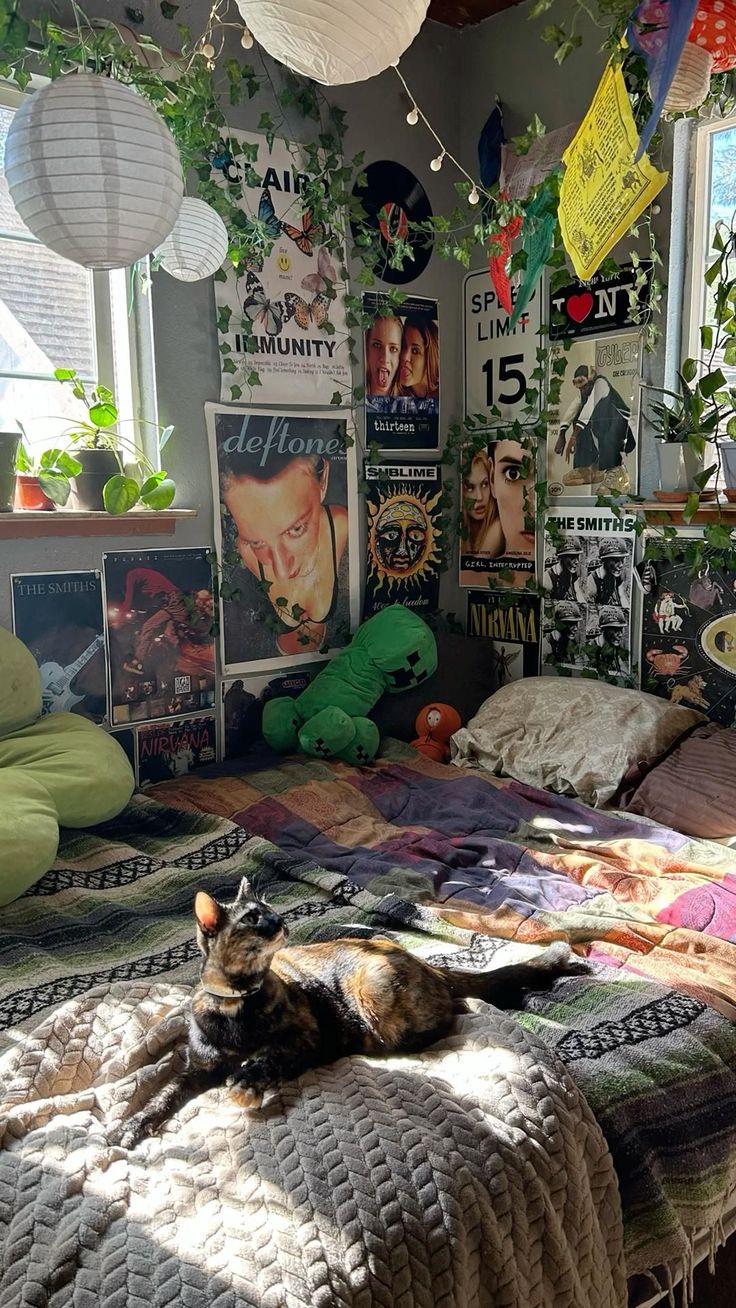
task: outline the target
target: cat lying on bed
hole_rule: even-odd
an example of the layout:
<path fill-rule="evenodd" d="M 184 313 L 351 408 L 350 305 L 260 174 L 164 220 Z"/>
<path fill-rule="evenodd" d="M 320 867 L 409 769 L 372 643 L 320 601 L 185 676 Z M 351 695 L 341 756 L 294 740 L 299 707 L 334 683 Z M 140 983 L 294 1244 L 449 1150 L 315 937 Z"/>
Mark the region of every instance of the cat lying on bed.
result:
<path fill-rule="evenodd" d="M 283 948 L 288 934 L 283 919 L 255 896 L 245 878 L 233 903 L 225 906 L 202 891 L 196 897 L 197 942 L 204 957 L 199 984 L 192 997 L 186 1068 L 139 1113 L 114 1127 L 110 1140 L 131 1149 L 144 1136 L 154 1134 L 178 1107 L 205 1089 L 225 1082 L 234 1101 L 246 1109 L 259 1108 L 266 1091 L 308 1070 L 351 1054 L 380 1055 L 420 1051 L 448 1032 L 457 1013 L 465 1010 L 464 997 L 482 998 L 504 1008 L 519 1006 L 524 990 L 545 988 L 558 976 L 585 973 L 589 968 L 559 940 L 532 961 L 478 973 L 431 966 L 387 939 L 343 939 L 327 943 Z"/>

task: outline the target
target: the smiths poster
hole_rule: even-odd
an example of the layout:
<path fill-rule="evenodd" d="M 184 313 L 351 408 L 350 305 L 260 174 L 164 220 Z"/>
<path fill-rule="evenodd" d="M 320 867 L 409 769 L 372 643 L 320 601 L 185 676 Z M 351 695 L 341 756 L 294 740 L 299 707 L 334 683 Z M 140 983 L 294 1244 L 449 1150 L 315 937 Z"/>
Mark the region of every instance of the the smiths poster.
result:
<path fill-rule="evenodd" d="M 258 375 L 258 399 L 263 404 L 328 405 L 336 391 L 346 391 L 352 386 L 345 314 L 345 254 L 339 240 L 311 212 L 308 192 L 310 181 L 301 147 L 275 139 L 270 148 L 265 136 L 229 131 L 211 159 L 214 178 L 230 192 L 263 235 L 263 254 L 254 253 L 236 270 L 229 265 L 225 280 L 215 281 L 222 368 L 221 399 L 229 401 L 248 395 L 248 375 L 254 370 Z"/>
<path fill-rule="evenodd" d="M 558 360 L 566 362 L 561 388 L 559 405 L 552 409 L 547 442 L 547 466 L 548 492 L 551 498 L 561 499 L 602 494 L 636 492 L 638 484 L 637 438 L 640 386 L 641 337 L 637 332 L 574 341 L 567 353 L 559 343 L 551 350 L 551 367 L 554 371 Z"/>
<path fill-rule="evenodd" d="M 206 405 L 215 501 L 221 507 L 214 526 L 221 571 L 221 636 L 224 673 L 279 669 L 346 644 L 357 618 L 357 578 L 350 573 L 358 564 L 350 544 L 357 492 L 354 452 L 348 449 L 348 415 L 341 411 L 290 414 Z"/>
<path fill-rule="evenodd" d="M 472 590 L 467 593 L 466 633 L 470 637 L 479 637 L 490 641 L 497 661 L 499 684 L 503 685 L 510 681 L 539 675 L 541 634 L 541 597 L 521 593 L 497 592 L 489 590 Z"/>
<path fill-rule="evenodd" d="M 441 466 L 435 463 L 411 463 L 391 465 L 365 464 L 365 476 L 368 486 L 366 493 L 368 563 L 363 617 L 369 617 L 391 604 L 399 603 L 420 613 L 434 611 L 438 608 L 441 559 Z"/>
<path fill-rule="evenodd" d="M 106 595 L 112 715 L 113 726 L 213 709 L 215 701 L 215 654 L 213 634 L 214 620 L 211 564 L 206 548 L 110 553 L 103 555 Z"/>
<path fill-rule="evenodd" d="M 526 587 L 536 579 L 536 440 L 522 435 L 521 439 L 503 432 L 488 446 L 464 450 L 461 457 L 461 506 L 460 585 L 478 587 L 492 577 L 494 586 Z"/>
<path fill-rule="evenodd" d="M 311 668 L 295 668 L 273 677 L 266 674 L 233 679 L 222 683 L 223 752 L 225 758 L 243 757 L 260 746 L 262 751 L 267 749 L 262 739 L 262 719 L 264 706 L 270 699 L 287 697 L 296 698 L 305 690 L 320 669 L 313 664 Z"/>
<path fill-rule="evenodd" d="M 107 715 L 107 687 L 101 574 L 95 571 L 13 575 L 12 579 L 13 623 L 15 633 L 30 649 L 41 669 L 42 712 L 69 711 L 83 715 L 98 723 L 103 722 Z"/>
<path fill-rule="evenodd" d="M 612 679 L 631 671 L 631 602 L 635 520 L 592 509 L 584 512 L 548 512 L 545 529 L 544 570 L 545 607 L 543 663 L 576 670 L 591 669 Z"/>
<path fill-rule="evenodd" d="M 217 757 L 216 717 L 210 715 L 154 724 L 137 728 L 138 783 L 141 787 L 183 776 L 197 768 L 216 761 Z"/>
<path fill-rule="evenodd" d="M 372 319 L 364 333 L 366 445 L 377 444 L 383 449 L 426 452 L 439 450 L 440 372 L 438 309 L 436 300 L 408 296 L 400 305 L 389 304 L 384 296 L 366 292 L 363 297 L 363 312 Z"/>
<path fill-rule="evenodd" d="M 736 726 L 736 587 L 734 572 L 708 561 L 695 573 L 682 555 L 671 561 L 655 562 L 649 571 L 651 586 L 645 594 L 643 610 L 641 675 L 642 689 L 682 706 L 700 710 L 713 721 L 728 727 Z"/>
<path fill-rule="evenodd" d="M 549 333 L 550 341 L 600 335 L 607 332 L 639 327 L 647 320 L 649 295 L 653 266 L 652 262 L 641 260 L 637 266 L 626 264 L 613 273 L 597 272 L 588 284 L 577 280 L 555 290 L 550 290 Z"/>

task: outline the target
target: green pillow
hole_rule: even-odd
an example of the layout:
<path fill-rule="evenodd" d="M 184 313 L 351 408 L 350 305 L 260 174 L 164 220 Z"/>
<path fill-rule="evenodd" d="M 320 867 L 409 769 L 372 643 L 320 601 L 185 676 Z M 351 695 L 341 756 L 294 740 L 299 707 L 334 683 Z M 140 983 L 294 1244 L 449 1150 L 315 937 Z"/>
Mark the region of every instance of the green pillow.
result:
<path fill-rule="evenodd" d="M 0 906 L 8 904 L 44 875 L 55 859 L 59 840 L 59 826 L 55 804 L 42 784 L 26 774 L 23 768 L 4 768 L 0 774 L 0 791 L 2 795 L 2 812 L 0 816 Z"/>
<path fill-rule="evenodd" d="M 59 825 L 73 827 L 93 826 L 117 815 L 129 800 L 134 788 L 134 776 L 125 752 L 114 738 L 87 719 L 73 713 L 54 713 L 41 718 L 33 724 L 0 739 L 0 786 L 4 786 L 4 768 L 22 769 L 25 776 L 42 785 L 55 805 Z"/>

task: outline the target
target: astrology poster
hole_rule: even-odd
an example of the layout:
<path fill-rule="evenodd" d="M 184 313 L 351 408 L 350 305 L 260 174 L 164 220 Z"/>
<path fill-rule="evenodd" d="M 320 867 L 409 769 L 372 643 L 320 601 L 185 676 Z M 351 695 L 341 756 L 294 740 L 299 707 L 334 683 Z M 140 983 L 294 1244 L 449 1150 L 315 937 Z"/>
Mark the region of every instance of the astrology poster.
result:
<path fill-rule="evenodd" d="M 364 333 L 366 446 L 374 444 L 385 450 L 426 453 L 439 450 L 440 364 L 437 300 L 409 296 L 399 305 L 391 305 L 381 294 L 363 293 L 363 311 L 373 319 Z"/>
<path fill-rule="evenodd" d="M 572 509 L 566 512 L 547 512 L 544 537 L 544 610 L 542 662 L 553 668 L 558 666 L 579 672 L 589 669 L 613 679 L 631 674 L 631 607 L 635 522 L 633 518 L 616 518 L 613 513 L 596 509 L 583 511 Z"/>
<path fill-rule="evenodd" d="M 550 407 L 547 447 L 548 498 L 555 501 L 638 492 L 638 440 L 642 343 L 640 332 L 633 332 L 574 340 L 567 351 L 559 341 L 550 348 L 550 365 L 553 373 L 559 360 L 565 363 L 558 404 Z"/>
<path fill-rule="evenodd" d="M 282 669 L 296 662 L 313 661 L 346 644 L 358 619 L 358 558 L 351 536 L 357 520 L 357 477 L 346 411 L 283 413 L 206 404 L 215 503 L 221 511 L 215 515 L 215 537 L 220 568 L 221 646 L 224 675 Z"/>
<path fill-rule="evenodd" d="M 399 603 L 421 614 L 436 611 L 439 601 L 440 570 L 442 565 L 441 496 L 441 465 L 426 462 L 389 465 L 365 464 L 368 557 L 364 609 L 364 619 L 390 605 Z"/>
<path fill-rule="evenodd" d="M 215 702 L 214 608 L 211 561 L 206 548 L 162 549 L 103 554 L 112 722 L 115 727 L 213 709 Z"/>
<path fill-rule="evenodd" d="M 39 665 L 42 688 L 42 713 L 70 711 L 102 724 L 107 718 L 107 686 L 101 573 L 95 571 L 26 574 L 12 575 L 13 628 L 17 637 L 27 645 Z"/>
<path fill-rule="evenodd" d="M 466 635 L 488 640 L 496 658 L 499 686 L 521 678 L 538 676 L 540 668 L 541 616 L 541 597 L 520 592 L 500 592 L 488 590 L 472 590 L 467 592 Z"/>
<path fill-rule="evenodd" d="M 319 670 L 318 664 L 303 668 L 296 667 L 278 675 L 261 674 L 228 680 L 221 683 L 222 699 L 222 734 L 224 758 L 243 758 L 250 755 L 258 760 L 268 748 L 262 738 L 262 721 L 264 705 L 271 699 L 288 697 L 296 698 L 305 690 Z"/>
<path fill-rule="evenodd" d="M 735 573 L 708 562 L 694 574 L 682 554 L 672 561 L 656 561 L 647 570 L 652 583 L 644 593 L 642 628 L 641 684 L 644 690 L 682 706 L 699 710 L 714 722 L 730 727 L 736 725 L 736 587 Z"/>
<path fill-rule="evenodd" d="M 209 715 L 151 724 L 137 728 L 138 783 L 141 788 L 160 782 L 181 777 L 198 768 L 217 761 L 217 729 L 215 716 Z"/>
<path fill-rule="evenodd" d="M 310 182 L 305 153 L 298 145 L 275 138 L 270 147 L 265 136 L 229 130 L 210 160 L 214 178 L 237 201 L 245 216 L 257 225 L 249 233 L 257 247 L 235 269 L 230 262 L 215 281 L 221 360 L 221 400 L 230 401 L 250 398 L 249 373 L 259 374 L 254 397 L 260 403 L 304 406 L 329 405 L 335 392 L 347 393 L 352 386 L 344 296 L 346 292 L 344 247 L 336 235 L 313 217 L 304 193 Z"/>
<path fill-rule="evenodd" d="M 537 441 L 521 429 L 518 433 L 502 431 L 490 445 L 462 450 L 460 474 L 461 488 L 460 569 L 459 584 L 474 587 L 491 584 L 496 588 L 525 588 L 536 579 L 536 479 Z"/>

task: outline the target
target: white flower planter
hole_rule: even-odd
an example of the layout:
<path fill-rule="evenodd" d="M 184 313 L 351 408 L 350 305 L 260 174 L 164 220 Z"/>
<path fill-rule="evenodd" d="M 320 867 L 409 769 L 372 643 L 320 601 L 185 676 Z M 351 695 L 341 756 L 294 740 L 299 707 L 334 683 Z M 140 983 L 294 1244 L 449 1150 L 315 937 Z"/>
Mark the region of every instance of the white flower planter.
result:
<path fill-rule="evenodd" d="M 736 489 L 736 441 L 729 441 L 721 444 L 720 449 L 722 460 L 722 467 L 726 485 L 730 489 Z"/>
<path fill-rule="evenodd" d="M 704 470 L 704 460 L 686 443 L 672 443 L 657 440 L 656 445 L 658 458 L 660 487 L 663 491 L 680 491 L 685 494 L 695 489 L 695 477 Z"/>

